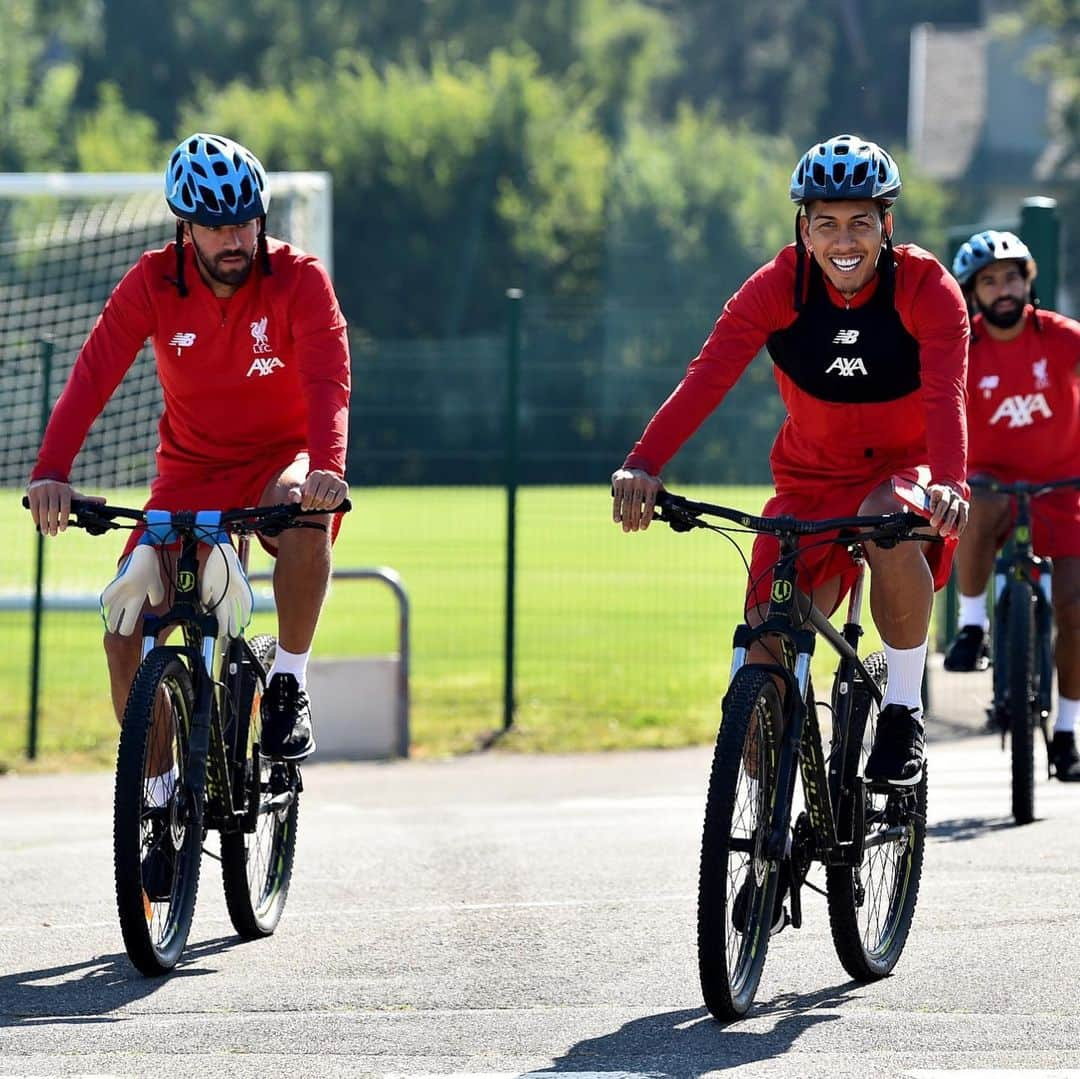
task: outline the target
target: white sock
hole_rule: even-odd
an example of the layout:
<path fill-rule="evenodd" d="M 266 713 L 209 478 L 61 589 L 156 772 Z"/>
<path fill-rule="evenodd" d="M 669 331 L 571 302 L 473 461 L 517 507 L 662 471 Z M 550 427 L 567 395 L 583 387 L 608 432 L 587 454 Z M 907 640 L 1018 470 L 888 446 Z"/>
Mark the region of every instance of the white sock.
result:
<path fill-rule="evenodd" d="M 1080 716 L 1080 700 L 1069 699 L 1059 695 L 1058 700 L 1058 708 L 1053 733 L 1075 733 L 1077 720 Z"/>
<path fill-rule="evenodd" d="M 882 708 L 890 704 L 897 704 L 914 710 L 915 718 L 921 723 L 923 718 L 922 707 L 922 685 L 927 647 L 925 640 L 921 645 L 908 649 L 897 649 L 883 643 L 888 669 L 888 682 L 882 703 Z"/>
<path fill-rule="evenodd" d="M 299 653 L 290 653 L 278 645 L 275 651 L 275 657 L 267 679 L 267 683 L 276 674 L 291 674 L 296 678 L 299 688 L 304 689 L 306 685 L 306 671 L 311 652 Z"/>
<path fill-rule="evenodd" d="M 170 770 L 162 774 L 146 778 L 144 785 L 146 803 L 153 808 L 159 808 L 165 806 L 171 797 L 176 785 L 176 781 L 178 777 L 178 767 L 174 764 Z"/>
<path fill-rule="evenodd" d="M 959 602 L 958 617 L 957 621 L 959 630 L 968 625 L 980 626 L 986 632 L 989 628 L 989 619 L 987 614 L 985 593 L 981 593 L 974 596 L 969 596 L 962 594 L 958 595 Z"/>

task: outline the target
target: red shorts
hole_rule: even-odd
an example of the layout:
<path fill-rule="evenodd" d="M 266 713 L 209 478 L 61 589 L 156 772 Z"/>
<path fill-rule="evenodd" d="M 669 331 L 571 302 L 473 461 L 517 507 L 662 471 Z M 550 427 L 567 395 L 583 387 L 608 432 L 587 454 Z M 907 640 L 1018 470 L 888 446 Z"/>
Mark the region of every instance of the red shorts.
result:
<path fill-rule="evenodd" d="M 225 510 L 259 505 L 266 487 L 291 464 L 308 454 L 302 453 L 273 464 L 262 461 L 253 462 L 195 477 L 176 474 L 154 476 L 151 485 L 150 496 L 144 508 L 166 509 L 173 512 L 218 509 Z M 121 560 L 135 547 L 144 530 L 138 527 L 130 534 L 121 556 Z M 332 543 L 339 532 L 343 514 L 333 516 L 331 531 Z M 272 555 L 276 555 L 276 542 L 264 540 L 260 535 L 260 543 Z"/>
<path fill-rule="evenodd" d="M 918 468 L 900 469 L 861 483 L 841 486 L 823 484 L 775 495 L 767 502 L 762 512 L 763 516 L 788 515 L 811 520 L 856 515 L 866 497 L 894 474 L 925 485 L 929 482 L 929 469 L 923 466 Z M 840 578 L 840 589 L 836 602 L 827 614 L 835 610 L 855 582 L 858 571 L 844 544 L 821 543 L 838 532 L 800 538 L 799 546 L 812 548 L 798 558 L 796 580 L 800 589 L 810 595 L 823 584 L 836 578 Z M 754 541 L 747 592 L 748 606 L 767 605 L 771 591 L 772 571 L 779 553 L 779 543 L 773 536 L 761 535 Z M 957 539 L 951 537 L 942 543 L 930 545 L 926 556 L 934 579 L 935 590 L 942 589 L 949 579 Z"/>
<path fill-rule="evenodd" d="M 1080 557 L 1080 491 L 1066 488 L 1050 491 L 1031 500 L 1030 511 L 1032 526 L 1032 543 L 1034 551 L 1041 556 L 1052 558 Z M 1010 525 L 998 537 L 998 547 L 1002 546 L 1010 535 L 1016 514 L 1015 499 L 1011 499 Z"/>

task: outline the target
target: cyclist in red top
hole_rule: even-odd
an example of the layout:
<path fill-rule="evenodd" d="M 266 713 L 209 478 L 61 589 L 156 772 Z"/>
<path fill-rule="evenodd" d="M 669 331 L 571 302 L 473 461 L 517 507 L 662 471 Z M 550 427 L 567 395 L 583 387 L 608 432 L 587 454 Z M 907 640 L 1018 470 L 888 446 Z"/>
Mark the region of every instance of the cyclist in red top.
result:
<path fill-rule="evenodd" d="M 71 498 L 70 470 L 90 427 L 150 337 L 164 400 L 149 506 L 172 511 L 296 502 L 306 509 L 331 509 L 348 494 L 345 472 L 350 372 L 346 325 L 327 273 L 315 258 L 266 236 L 270 192 L 264 170 L 253 153 L 221 135 L 195 134 L 178 144 L 165 171 L 165 200 L 177 218 L 175 243 L 145 254 L 118 284 L 84 344 L 51 415 L 28 487 L 31 514 L 40 531 L 51 536 L 66 528 Z M 278 645 L 263 701 L 263 753 L 284 759 L 302 759 L 315 749 L 305 684 L 308 656 L 331 572 L 331 533 L 341 518 L 315 517 L 322 529 L 291 529 L 264 543 L 276 556 L 274 588 L 278 617 Z M 141 653 L 133 618 L 118 625 L 109 618 L 105 640 L 114 709 L 120 719 Z M 133 535 L 123 553 L 128 557 L 139 537 Z M 114 585 L 123 584 L 127 559 Z"/>
<path fill-rule="evenodd" d="M 952 267 L 973 312 L 968 384 L 969 474 L 989 476 L 1003 482 L 1046 482 L 1080 476 L 1080 323 L 1052 312 L 1037 311 L 1032 301 L 1036 265 L 1026 245 L 1012 233 L 989 230 L 973 235 L 958 251 Z M 1039 496 L 1032 508 L 1032 542 L 1035 552 L 1053 559 L 1053 602 L 1056 630 L 1055 658 L 1059 684 L 1058 707 L 1050 750 L 1051 765 L 1060 781 L 1080 781 L 1080 758 L 1074 733 L 1080 714 L 1080 491 L 1062 488 Z M 960 596 L 959 631 L 946 653 L 945 668 L 954 671 L 985 669 L 989 661 L 985 592 L 997 549 L 1010 530 L 1014 511 L 1009 496 L 979 491 L 972 502 L 970 524 L 957 550 L 957 574 Z"/>
<path fill-rule="evenodd" d="M 767 347 L 787 413 L 770 455 L 776 493 L 762 512 L 816 518 L 901 510 L 889 481 L 895 473 L 920 482 L 929 490 L 930 530 L 946 538 L 946 544 L 899 544 L 888 550 L 868 545 L 871 611 L 884 643 L 890 675 L 866 777 L 901 786 L 918 784 L 923 773 L 924 743 L 921 691 L 933 590 L 947 580 L 953 546 L 967 519 L 965 383 L 968 325 L 961 291 L 940 263 L 917 246 L 892 244 L 892 206 L 902 187 L 895 161 L 876 144 L 844 134 L 809 148 L 794 170 L 789 194 L 798 207 L 795 242 L 754 274 L 727 303 L 711 335 L 612 480 L 614 520 L 627 532 L 649 527 L 662 468 L 720 401 L 759 351 Z M 800 559 L 800 584 L 824 610 L 834 610 L 852 580 L 852 563 L 841 545 L 819 546 Z M 754 543 L 747 614 L 755 625 L 764 617 L 777 543 L 767 536 Z"/>

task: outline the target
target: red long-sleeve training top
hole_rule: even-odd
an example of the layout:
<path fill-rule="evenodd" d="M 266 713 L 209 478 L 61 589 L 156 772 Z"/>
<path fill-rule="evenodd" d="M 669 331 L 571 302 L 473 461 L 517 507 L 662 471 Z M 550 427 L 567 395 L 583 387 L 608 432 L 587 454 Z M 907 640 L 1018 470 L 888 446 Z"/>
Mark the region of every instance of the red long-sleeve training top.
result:
<path fill-rule="evenodd" d="M 836 351 L 844 354 L 852 393 L 857 395 L 861 377 L 866 377 L 867 400 L 824 400 L 799 387 L 782 369 L 773 370 L 788 413 L 770 456 L 778 487 L 826 478 L 831 482 L 856 479 L 867 474 L 875 459 L 890 459 L 924 447 L 933 482 L 947 482 L 965 489 L 966 467 L 965 385 L 969 329 L 965 303 L 956 282 L 933 256 L 912 244 L 894 248 L 896 267 L 894 305 L 902 326 L 918 344 L 918 388 L 893 400 L 875 400 L 872 390 L 873 364 L 865 364 L 868 374 L 854 363 L 856 346 L 846 347 L 840 331 Z M 708 339 L 677 387 L 654 416 L 623 466 L 658 473 L 719 403 L 772 335 L 792 325 L 798 316 L 793 303 L 797 255 L 792 244 L 753 274 L 728 302 Z M 882 280 L 877 276 L 848 301 L 825 280 L 828 301 L 839 309 L 858 309 L 869 302 Z"/>
<path fill-rule="evenodd" d="M 317 259 L 279 241 L 268 240 L 272 274 L 265 275 L 256 256 L 248 279 L 229 300 L 217 299 L 196 270 L 191 244 L 185 245 L 188 297 L 181 299 L 175 286 L 175 244 L 145 253 L 117 285 L 79 353 L 63 391 L 52 411 L 32 478 L 66 480 L 87 433 L 149 337 L 152 343 L 165 405 L 159 423 L 158 474 L 182 482 L 213 474 L 216 469 L 264 459 L 270 467 L 307 448 L 311 470 L 324 469 L 345 476 L 350 369 L 346 324 L 327 273 Z"/>

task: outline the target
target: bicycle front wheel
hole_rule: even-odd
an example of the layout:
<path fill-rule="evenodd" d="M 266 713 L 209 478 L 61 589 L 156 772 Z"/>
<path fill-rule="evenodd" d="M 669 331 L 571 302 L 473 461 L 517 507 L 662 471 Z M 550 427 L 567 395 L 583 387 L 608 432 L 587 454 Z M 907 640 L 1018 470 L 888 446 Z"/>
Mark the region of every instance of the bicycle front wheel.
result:
<path fill-rule="evenodd" d="M 117 908 L 127 955 L 144 975 L 157 975 L 174 968 L 186 943 L 195 907 L 201 860 L 202 829 L 192 822 L 187 786 L 187 752 L 194 708 L 194 690 L 188 668 L 172 649 L 158 648 L 151 651 L 139 667 L 127 701 L 118 748 L 114 802 L 114 861 Z"/>
<path fill-rule="evenodd" d="M 253 809 L 254 831 L 223 832 L 221 836 L 221 858 L 225 898 L 231 921 L 238 934 L 247 940 L 272 935 L 282 915 L 291 879 L 297 831 L 300 782 L 297 766 L 260 757 L 256 768 L 254 750 L 261 737 L 261 699 L 276 643 L 272 636 L 258 636 L 248 643 L 259 665 L 244 674 L 250 681 L 240 698 L 248 712 L 244 779 L 244 801 Z"/>
<path fill-rule="evenodd" d="M 917 901 L 924 855 L 927 784 L 925 765 L 922 782 L 912 790 L 873 791 L 857 783 L 872 745 L 879 708 L 868 687 L 858 676 L 852 687 L 853 696 L 842 783 L 843 792 L 837 811 L 839 833 L 858 842 L 861 829 L 862 855 L 859 866 L 829 865 L 826 872 L 828 910 L 834 945 L 843 967 L 855 980 L 866 982 L 880 979 L 892 972 L 905 946 Z M 888 677 L 884 653 L 874 652 L 863 663 L 879 690 L 884 691 Z M 832 752 L 839 752 L 839 731 L 834 729 Z"/>
<path fill-rule="evenodd" d="M 724 700 L 721 725 L 716 744 L 708 791 L 701 854 L 698 914 L 698 949 L 701 986 L 706 1007 L 719 1020 L 735 1019 L 745 1014 L 752 1004 L 763 968 L 772 927 L 779 863 L 766 857 L 765 849 L 776 793 L 777 752 L 783 717 L 779 694 L 770 674 L 751 667 L 738 671 Z"/>
<path fill-rule="evenodd" d="M 1034 821 L 1034 738 L 1035 716 L 1035 606 L 1032 586 L 1026 580 L 1015 580 L 1010 583 L 1007 595 L 1006 634 L 1008 645 L 1008 664 L 1007 687 L 1009 724 L 1011 747 L 1012 812 L 1017 825 Z"/>

